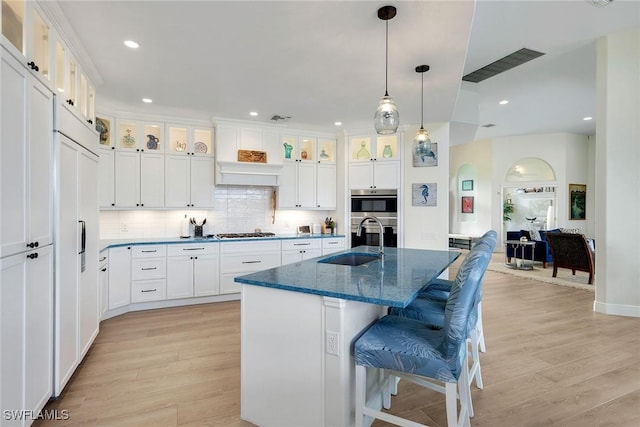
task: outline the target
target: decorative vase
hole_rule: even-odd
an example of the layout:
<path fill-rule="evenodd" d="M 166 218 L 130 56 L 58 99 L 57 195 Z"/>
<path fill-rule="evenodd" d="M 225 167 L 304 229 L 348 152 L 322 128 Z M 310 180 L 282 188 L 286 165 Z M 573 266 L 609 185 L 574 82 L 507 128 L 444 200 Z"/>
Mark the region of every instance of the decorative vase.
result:
<path fill-rule="evenodd" d="M 390 145 L 385 145 L 384 147 L 383 154 L 383 158 L 391 158 L 393 154 L 392 155 L 392 151 Z"/>
<path fill-rule="evenodd" d="M 301 150 L 301 159 L 305 159 L 305 161 L 308 157 L 307 151 L 303 150 L 302 152 Z"/>
<path fill-rule="evenodd" d="M 330 158 L 331 157 L 327 154 L 325 149 L 323 148 L 321 149 L 320 158 L 323 160 L 329 160 Z"/>
<path fill-rule="evenodd" d="M 360 160 L 366 159 L 370 159 L 371 157 L 369 152 L 366 148 L 366 142 L 362 140 L 361 144 L 361 148 L 356 154 L 356 158 Z"/>
<path fill-rule="evenodd" d="M 293 147 L 293 146 L 285 142 L 283 145 L 285 150 L 285 158 L 287 159 L 291 159 L 291 155 Z"/>

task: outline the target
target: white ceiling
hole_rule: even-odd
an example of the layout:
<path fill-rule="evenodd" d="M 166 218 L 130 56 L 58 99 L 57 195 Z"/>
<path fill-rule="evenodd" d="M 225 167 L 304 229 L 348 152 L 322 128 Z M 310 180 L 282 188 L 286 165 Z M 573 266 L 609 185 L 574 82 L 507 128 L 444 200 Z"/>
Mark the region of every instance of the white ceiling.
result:
<path fill-rule="evenodd" d="M 494 123 L 496 127 L 478 129 L 477 138 L 532 133 L 565 132 L 595 134 L 595 121 L 583 122 L 583 116 L 595 116 L 595 40 L 600 36 L 625 29 L 640 28 L 640 1 L 616 0 L 604 7 L 592 6 L 591 0 L 535 1 L 383 1 L 192 1 L 138 1 L 64 0 L 59 2 L 65 17 L 84 46 L 99 73 L 98 106 L 110 109 L 205 118 L 218 117 L 269 122 L 273 114 L 292 116 L 287 126 L 334 130 L 334 121 L 342 121 L 344 129 L 373 129 L 373 114 L 385 87 L 385 23 L 377 18 L 377 9 L 389 3 L 397 7 L 397 16 L 389 22 L 389 94 L 397 101 L 402 125 L 420 124 L 420 76 L 414 70 L 417 65 L 428 64 L 432 69 L 425 74 L 425 123 L 451 121 L 479 125 Z M 461 82 L 462 76 L 523 47 L 544 52 L 544 56 L 477 84 Z M 141 48 L 132 51 L 122 44 L 125 39 L 137 40 Z M 465 142 L 473 132 L 454 139 L 452 143 Z M 153 98 L 153 105 L 141 104 L 142 97 Z M 249 118 L 248 111 L 259 111 L 258 118 Z M 497 104 L 502 98 L 511 101 L 506 107 Z"/>

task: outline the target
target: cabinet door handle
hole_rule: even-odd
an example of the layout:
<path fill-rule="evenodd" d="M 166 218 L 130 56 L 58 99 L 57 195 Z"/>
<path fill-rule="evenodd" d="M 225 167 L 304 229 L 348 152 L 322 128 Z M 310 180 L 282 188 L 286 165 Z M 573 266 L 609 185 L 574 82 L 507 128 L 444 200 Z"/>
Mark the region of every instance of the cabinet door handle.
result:
<path fill-rule="evenodd" d="M 142 271 L 156 270 L 157 268 L 158 267 L 154 267 L 150 268 L 141 268 Z"/>
<path fill-rule="evenodd" d="M 242 264 L 248 264 L 261 263 L 261 260 L 256 260 L 252 261 L 242 261 Z"/>
<path fill-rule="evenodd" d="M 155 292 L 158 290 L 154 288 L 155 289 L 145 290 L 141 290 L 142 293 Z"/>
<path fill-rule="evenodd" d="M 93 120 L 89 119 L 87 119 L 87 121 L 89 124 L 93 124 Z"/>
<path fill-rule="evenodd" d="M 108 257 L 101 257 L 99 260 L 99 262 L 105 261 L 107 258 Z"/>
<path fill-rule="evenodd" d="M 202 250 L 206 249 L 203 247 L 197 247 L 199 248 L 183 248 L 183 251 L 190 251 Z"/>
<path fill-rule="evenodd" d="M 105 268 L 101 269 L 102 272 L 106 272 L 107 270 L 106 266 Z"/>
<path fill-rule="evenodd" d="M 27 255 L 27 258 L 31 259 L 35 259 L 38 258 L 38 254 L 37 252 L 32 254 Z"/>

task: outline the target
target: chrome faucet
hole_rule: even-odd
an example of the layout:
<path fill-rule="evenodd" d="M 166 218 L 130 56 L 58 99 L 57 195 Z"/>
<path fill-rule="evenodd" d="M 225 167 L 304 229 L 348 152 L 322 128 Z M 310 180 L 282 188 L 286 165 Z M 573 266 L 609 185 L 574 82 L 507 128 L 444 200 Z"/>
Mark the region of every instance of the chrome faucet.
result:
<path fill-rule="evenodd" d="M 385 254 L 383 249 L 384 245 L 384 228 L 381 222 L 377 217 L 373 216 L 367 216 L 362 219 L 357 228 L 356 236 L 360 238 L 363 224 L 367 221 L 370 220 L 374 221 L 379 227 L 379 254 Z"/>

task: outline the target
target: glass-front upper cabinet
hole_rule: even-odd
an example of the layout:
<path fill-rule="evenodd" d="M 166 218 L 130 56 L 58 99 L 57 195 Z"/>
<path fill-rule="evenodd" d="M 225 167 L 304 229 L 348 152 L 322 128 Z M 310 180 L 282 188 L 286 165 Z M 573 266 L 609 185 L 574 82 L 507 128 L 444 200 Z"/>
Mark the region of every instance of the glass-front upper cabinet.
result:
<path fill-rule="evenodd" d="M 325 138 L 318 138 L 318 161 L 322 163 L 336 163 L 336 158 L 337 144 L 335 139 Z"/>
<path fill-rule="evenodd" d="M 101 148 L 114 148 L 114 133 L 112 132 L 112 128 L 115 122 L 114 118 L 101 114 L 95 117 L 95 128 L 99 134 L 99 142 Z"/>
<path fill-rule="evenodd" d="M 144 123 L 142 124 L 144 139 L 144 145 L 143 149 L 146 151 L 155 152 L 161 152 L 165 150 L 164 131 L 164 126 L 159 123 Z"/>
<path fill-rule="evenodd" d="M 173 154 L 196 155 L 203 156 L 213 156 L 213 136 L 212 129 L 196 128 L 190 126 L 174 125 L 168 125 L 167 130 L 168 140 L 166 153 Z"/>
<path fill-rule="evenodd" d="M 72 107 L 77 108 L 78 100 L 78 93 L 77 89 L 78 83 L 78 68 L 77 63 L 71 55 L 66 55 L 68 56 L 67 67 L 67 75 L 66 79 L 67 83 L 66 100 L 65 102 Z"/>
<path fill-rule="evenodd" d="M 51 76 L 50 60 L 51 56 L 51 47 L 50 26 L 42 17 L 40 12 L 35 8 L 33 8 L 31 18 L 31 50 L 30 61 L 27 65 L 31 67 L 35 71 L 40 73 L 46 80 L 50 80 Z"/>
<path fill-rule="evenodd" d="M 397 135 L 391 135 L 389 136 L 376 136 L 374 139 L 369 136 L 356 136 L 350 138 L 350 156 L 349 161 L 353 162 L 374 160 L 378 161 L 395 160 L 399 160 L 399 145 Z"/>
<path fill-rule="evenodd" d="M 26 57 L 26 47 L 25 38 L 26 28 L 25 24 L 26 12 L 26 2 L 22 0 L 2 0 L 2 36 L 21 53 Z"/>
<path fill-rule="evenodd" d="M 313 137 L 295 136 L 285 135 L 281 137 L 283 154 L 283 159 L 286 161 L 292 160 L 294 161 L 313 162 L 317 161 L 317 138 Z"/>
<path fill-rule="evenodd" d="M 26 60 L 24 64 L 35 74 L 39 76 L 49 85 L 51 84 L 52 72 L 52 54 L 53 50 L 51 26 L 37 6 L 34 1 L 14 0 L 2 0 L 2 26 L 3 44 L 10 49 L 15 48 L 15 52 L 21 54 Z"/>
<path fill-rule="evenodd" d="M 116 119 L 116 140 L 115 145 L 117 150 L 140 150 L 142 147 L 141 139 L 138 134 L 138 126 L 136 122 L 123 119 Z"/>
<path fill-rule="evenodd" d="M 64 97 L 65 87 L 66 87 L 65 80 L 65 72 L 66 50 L 63 44 L 58 40 L 56 40 L 55 49 L 55 69 L 54 73 L 55 77 L 55 88 L 57 92 L 60 96 Z"/>

